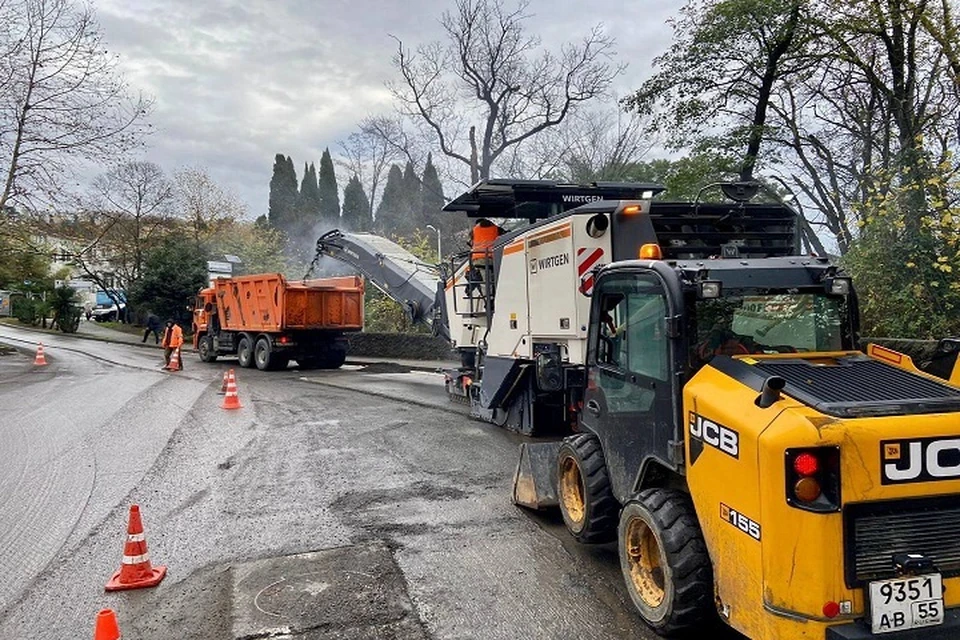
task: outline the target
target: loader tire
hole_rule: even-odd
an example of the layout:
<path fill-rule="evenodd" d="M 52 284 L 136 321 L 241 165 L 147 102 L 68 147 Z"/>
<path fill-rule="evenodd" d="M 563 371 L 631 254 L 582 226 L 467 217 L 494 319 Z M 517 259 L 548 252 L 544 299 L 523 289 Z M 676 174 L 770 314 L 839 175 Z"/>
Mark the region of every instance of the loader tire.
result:
<path fill-rule="evenodd" d="M 667 635 L 704 628 L 715 621 L 712 566 L 692 503 L 686 494 L 678 490 L 654 488 L 641 491 L 626 504 L 621 512 L 618 533 L 621 569 L 632 600 L 642 618 L 659 634 Z"/>
<path fill-rule="evenodd" d="M 600 543 L 612 541 L 616 535 L 618 504 L 612 493 L 602 448 L 597 437 L 589 432 L 566 438 L 557 453 L 557 474 L 558 496 L 564 523 L 575 539 L 582 543 Z"/>
<path fill-rule="evenodd" d="M 240 337 L 237 348 L 238 362 L 241 368 L 252 368 L 254 365 L 253 342 L 250 336 L 245 334 Z"/>

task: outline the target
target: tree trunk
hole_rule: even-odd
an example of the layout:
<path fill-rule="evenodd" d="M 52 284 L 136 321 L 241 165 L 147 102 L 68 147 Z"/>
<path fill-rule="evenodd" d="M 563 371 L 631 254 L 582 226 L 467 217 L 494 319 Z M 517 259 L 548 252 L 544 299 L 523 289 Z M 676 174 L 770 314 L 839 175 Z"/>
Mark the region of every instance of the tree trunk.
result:
<path fill-rule="evenodd" d="M 478 153 L 476 139 L 476 126 L 470 126 L 469 135 L 471 150 L 470 160 L 471 184 L 477 184 L 480 179 L 480 170 L 478 164 Z M 483 175 L 485 179 L 489 177 L 488 175 Z"/>

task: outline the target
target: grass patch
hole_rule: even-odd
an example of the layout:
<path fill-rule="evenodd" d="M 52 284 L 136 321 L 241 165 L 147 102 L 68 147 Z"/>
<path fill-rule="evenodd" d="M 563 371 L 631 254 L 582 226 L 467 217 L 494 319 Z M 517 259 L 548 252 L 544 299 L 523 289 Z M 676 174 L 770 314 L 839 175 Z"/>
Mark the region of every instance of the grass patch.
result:
<path fill-rule="evenodd" d="M 133 335 L 138 335 L 142 337 L 145 327 L 142 327 L 132 324 L 117 322 L 97 322 L 94 320 L 90 320 L 94 325 L 92 326 L 97 326 Z"/>

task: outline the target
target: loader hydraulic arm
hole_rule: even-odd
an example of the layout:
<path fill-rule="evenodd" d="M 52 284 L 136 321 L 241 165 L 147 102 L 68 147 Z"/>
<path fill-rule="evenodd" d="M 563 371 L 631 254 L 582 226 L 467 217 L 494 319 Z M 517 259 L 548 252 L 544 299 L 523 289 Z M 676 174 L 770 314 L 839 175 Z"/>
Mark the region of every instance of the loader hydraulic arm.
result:
<path fill-rule="evenodd" d="M 343 232 L 339 230 L 332 230 L 322 235 L 317 241 L 314 265 L 321 256 L 328 256 L 350 265 L 387 296 L 401 304 L 411 321 L 424 323 L 432 328 L 435 334 L 449 340 L 449 329 L 440 312 L 443 304 L 442 287 L 437 266 L 425 263 L 392 241 L 372 234 Z"/>

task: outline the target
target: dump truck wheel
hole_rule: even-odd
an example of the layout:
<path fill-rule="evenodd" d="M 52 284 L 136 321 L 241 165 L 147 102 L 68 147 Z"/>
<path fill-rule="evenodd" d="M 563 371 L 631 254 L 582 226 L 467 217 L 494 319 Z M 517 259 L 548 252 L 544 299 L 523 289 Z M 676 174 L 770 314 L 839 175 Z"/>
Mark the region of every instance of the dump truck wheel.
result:
<path fill-rule="evenodd" d="M 217 355 L 213 347 L 213 338 L 208 335 L 200 338 L 198 342 L 198 353 L 202 362 L 209 363 L 215 362 L 217 359 Z"/>
<path fill-rule="evenodd" d="M 256 342 L 254 349 L 254 359 L 257 369 L 263 371 L 272 370 L 274 367 L 274 354 L 268 338 L 261 336 Z"/>
<path fill-rule="evenodd" d="M 251 338 L 244 334 L 239 340 L 237 350 L 239 365 L 244 368 L 250 368 L 254 366 L 253 347 Z"/>
<path fill-rule="evenodd" d="M 319 368 L 320 364 L 319 360 L 315 358 L 296 358 L 297 363 L 297 367 L 301 370 L 311 370 Z"/>
<path fill-rule="evenodd" d="M 329 349 L 321 360 L 321 368 L 326 369 L 336 369 L 341 367 L 345 363 L 346 357 L 346 349 Z"/>
<path fill-rule="evenodd" d="M 561 511 L 566 526 L 575 539 L 583 543 L 599 543 L 614 540 L 616 533 L 618 504 L 612 494 L 602 449 L 599 441 L 594 434 L 584 433 L 565 439 L 557 454 L 557 470 L 558 494 Z"/>
<path fill-rule="evenodd" d="M 689 497 L 681 491 L 666 489 L 647 489 L 636 495 L 622 510 L 619 525 L 619 552 L 621 567 L 630 596 L 643 619 L 661 635 L 696 629 L 711 622 L 714 614 L 712 568 L 697 518 Z"/>

